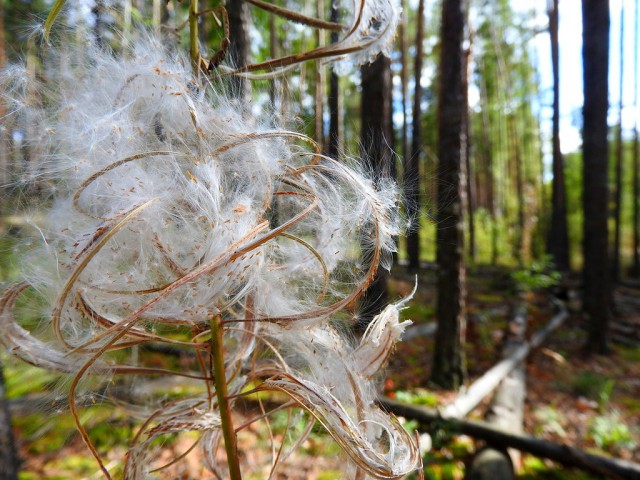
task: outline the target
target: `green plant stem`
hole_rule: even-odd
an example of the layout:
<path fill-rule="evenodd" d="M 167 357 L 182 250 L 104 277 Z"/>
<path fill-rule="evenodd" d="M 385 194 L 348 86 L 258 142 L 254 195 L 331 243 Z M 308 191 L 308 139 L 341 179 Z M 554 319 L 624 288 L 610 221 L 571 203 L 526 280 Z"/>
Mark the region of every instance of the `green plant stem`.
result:
<path fill-rule="evenodd" d="M 211 319 L 211 367 L 214 380 L 226 451 L 229 471 L 231 480 L 241 480 L 239 460 L 237 450 L 237 440 L 231 417 L 230 407 L 228 401 L 226 375 L 224 361 L 223 343 L 222 338 L 223 329 L 220 314 Z"/>
<path fill-rule="evenodd" d="M 198 39 L 198 0 L 190 0 L 189 9 L 189 25 L 190 47 L 190 55 L 195 74 L 197 74 L 200 66 L 200 55 Z"/>

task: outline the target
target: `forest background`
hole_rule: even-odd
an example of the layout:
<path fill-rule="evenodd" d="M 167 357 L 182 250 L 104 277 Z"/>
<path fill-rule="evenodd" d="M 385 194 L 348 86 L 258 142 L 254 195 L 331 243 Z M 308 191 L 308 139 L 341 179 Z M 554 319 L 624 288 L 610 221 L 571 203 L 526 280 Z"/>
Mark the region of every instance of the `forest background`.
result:
<path fill-rule="evenodd" d="M 402 20 L 390 61 L 379 59 L 369 67 L 343 69 L 338 77 L 332 67 L 309 61 L 280 78 L 255 82 L 247 94 L 257 109 L 270 104 L 284 125 L 303 130 L 320 144 L 323 151 L 338 158 L 364 154 L 374 170 L 394 175 L 404 189 L 406 216 L 413 221 L 406 238 L 400 238 L 397 261 L 389 277 L 382 275 L 360 307 L 362 319 L 373 316 L 388 300 L 410 292 L 414 273 L 419 275 L 419 290 L 407 316 L 418 324 L 401 347 L 384 383 L 385 394 L 430 407 L 452 404 L 459 388 L 477 378 L 500 356 L 499 344 L 523 304 L 533 330 L 554 315 L 552 298 L 561 297 L 572 316 L 529 360 L 527 372 L 535 377 L 524 412 L 524 429 L 543 437 L 638 462 L 640 407 L 637 400 L 640 333 L 640 253 L 638 127 L 640 112 L 638 97 L 638 1 L 582 2 L 587 12 L 597 2 L 607 13 L 585 21 L 578 1 L 549 1 L 546 5 L 504 0 L 473 0 L 469 2 L 438 2 L 405 1 Z M 157 29 L 181 24 L 187 9 L 177 1 L 70 1 L 60 20 L 73 28 L 92 32 L 98 40 L 118 52 L 140 24 Z M 49 458 L 52 450 L 38 443 L 41 433 L 18 399 L 45 389 L 51 379 L 9 364 L 6 374 L 8 397 L 14 399 L 19 450 L 34 478 L 69 478 L 92 467 L 62 428 L 57 451 L 68 447 L 76 463 Z M 333 42 L 330 32 L 315 32 L 245 4 L 241 21 L 247 41 L 243 48 L 232 34 L 229 54 L 242 66 Z M 46 49 L 37 32 L 52 5 L 49 1 L 0 0 L 0 66 L 24 60 L 30 73 L 47 81 Z M 11 118 L 0 115 L 0 185 L 15 185 L 30 166 L 30 126 L 12 123 Z M 428 473 L 441 478 L 459 478 L 475 448 L 475 442 L 439 431 L 432 434 L 434 449 L 426 460 Z M 14 190 L 5 187 L 2 198 L 1 274 L 4 281 L 14 280 L 17 254 L 25 235 L 24 219 L 11 207 Z M 308 15 L 339 21 L 340 10 L 321 0 L 294 5 Z M 525 458 L 519 465 L 526 476 L 563 475 L 564 471 L 549 463 Z M 211 22 L 202 22 L 200 37 L 205 52 L 218 49 L 224 33 Z M 440 115 L 449 90 L 456 87 L 451 111 L 460 112 L 451 127 Z M 458 19 L 463 27 L 452 45 L 443 32 Z M 442 79 L 449 59 L 457 82 Z M 589 51 L 593 44 L 582 37 L 600 44 L 600 52 Z M 553 48 L 559 54 L 555 73 Z M 27 374 L 32 382 L 20 381 Z"/>

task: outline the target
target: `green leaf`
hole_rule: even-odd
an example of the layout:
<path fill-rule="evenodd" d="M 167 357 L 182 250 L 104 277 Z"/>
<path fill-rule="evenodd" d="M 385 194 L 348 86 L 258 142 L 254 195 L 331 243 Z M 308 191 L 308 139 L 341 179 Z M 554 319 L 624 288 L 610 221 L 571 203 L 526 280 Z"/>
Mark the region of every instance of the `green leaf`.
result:
<path fill-rule="evenodd" d="M 56 0 L 52 7 L 52 8 L 47 17 L 45 21 L 44 28 L 44 36 L 45 40 L 48 40 L 49 34 L 54 22 L 64 6 L 67 0 Z"/>

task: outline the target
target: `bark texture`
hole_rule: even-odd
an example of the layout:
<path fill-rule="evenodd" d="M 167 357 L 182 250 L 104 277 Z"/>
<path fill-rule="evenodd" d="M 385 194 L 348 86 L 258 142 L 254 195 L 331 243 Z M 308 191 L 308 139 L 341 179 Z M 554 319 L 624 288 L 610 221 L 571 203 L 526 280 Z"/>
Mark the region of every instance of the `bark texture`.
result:
<path fill-rule="evenodd" d="M 636 125 L 634 134 L 633 155 L 633 228 L 633 256 L 632 275 L 637 278 L 640 277 L 640 128 Z"/>
<path fill-rule="evenodd" d="M 329 114 L 329 128 L 327 144 L 327 153 L 331 158 L 338 159 L 342 150 L 343 136 L 343 131 L 341 118 L 342 102 L 339 86 L 339 78 L 333 66 L 329 66 L 329 89 L 327 99 Z M 330 16 L 330 22 L 339 23 L 339 4 L 338 0 L 334 0 L 332 4 Z M 330 38 L 332 43 L 337 43 L 339 39 L 338 32 L 332 32 Z"/>
<path fill-rule="evenodd" d="M 636 277 L 640 277 L 640 129 L 638 121 L 638 116 L 636 116 L 634 127 L 633 169 L 633 259 L 632 274 Z M 640 69 L 638 58 L 640 47 L 639 43 L 640 31 L 640 1 L 636 0 L 635 5 L 635 9 L 636 15 L 635 19 L 634 48 L 634 69 L 635 73 L 634 94 L 634 103 L 636 111 L 640 111 L 640 105 L 638 92 Z"/>
<path fill-rule="evenodd" d="M 547 246 L 547 251 L 553 258 L 555 266 L 560 271 L 570 271 L 566 197 L 566 189 L 563 160 L 560 143 L 559 92 L 559 54 L 558 31 L 559 20 L 558 7 L 558 0 L 553 0 L 548 12 L 552 62 L 553 80 L 553 114 L 552 121 L 553 125 L 552 144 L 553 159 L 552 164 L 553 177 L 552 184 L 552 195 L 551 220 Z"/>
<path fill-rule="evenodd" d="M 419 238 L 420 220 L 420 155 L 422 148 L 421 123 L 422 119 L 421 102 L 422 98 L 421 75 L 423 60 L 424 12 L 424 0 L 420 0 L 417 12 L 416 54 L 414 68 L 415 87 L 414 92 L 412 139 L 411 152 L 406 160 L 404 176 L 405 194 L 407 213 L 413 224 L 407 236 L 407 245 L 408 267 L 410 271 L 418 271 L 420 264 L 420 242 Z"/>
<path fill-rule="evenodd" d="M 15 446 L 15 441 L 12 430 L 11 422 L 11 418 L 7 401 L 5 397 L 4 377 L 2 370 L 2 366 L 0 363 L 0 480 L 17 480 L 18 477 L 19 463 L 17 452 Z"/>
<path fill-rule="evenodd" d="M 394 155 L 390 148 L 392 135 L 392 126 L 390 122 L 390 97 L 392 89 L 390 59 L 380 55 L 374 62 L 361 68 L 362 87 L 361 108 L 361 119 L 362 131 L 361 144 L 363 148 L 363 156 L 370 161 L 375 173 L 388 175 L 391 171 L 391 163 Z M 380 268 L 374 281 L 364 294 L 361 304 L 361 323 L 366 324 L 388 304 L 387 284 L 388 272 Z M 368 252 L 363 252 L 366 258 Z"/>
<path fill-rule="evenodd" d="M 609 38 L 610 21 L 609 2 L 601 0 L 582 0 L 583 32 L 584 103 L 583 114 L 583 151 L 584 267 L 583 273 L 584 281 L 584 309 L 588 323 L 588 338 L 586 348 L 591 353 L 608 353 L 608 323 L 610 296 L 610 273 L 608 253 L 607 210 L 609 197 L 608 184 L 608 141 L 607 137 Z"/>
<path fill-rule="evenodd" d="M 248 25 L 250 20 L 247 2 L 243 0 L 227 0 L 226 7 L 229 19 L 229 32 L 230 42 L 227 54 L 228 61 L 236 68 L 246 66 L 249 59 L 250 47 L 250 43 L 248 31 Z M 249 88 L 247 80 L 240 77 L 232 77 L 231 84 L 233 94 L 243 100 L 247 98 Z"/>
<path fill-rule="evenodd" d="M 463 48 L 466 2 L 462 0 L 444 0 L 443 7 L 441 39 L 440 87 L 438 117 L 438 158 L 437 241 L 438 289 L 436 310 L 438 325 L 432 375 L 432 381 L 444 388 L 457 388 L 463 383 L 465 376 L 465 356 L 463 348 L 466 324 L 465 315 L 465 279 L 463 226 L 464 198 L 464 155 L 466 151 L 463 132 L 463 117 L 467 108 L 464 101 L 463 84 L 464 69 Z"/>
<path fill-rule="evenodd" d="M 621 223 L 622 201 L 623 197 L 622 193 L 623 163 L 624 146 L 623 141 L 622 122 L 624 80 L 624 2 L 622 2 L 620 12 L 620 38 L 619 49 L 620 61 L 619 66 L 620 70 L 619 85 L 618 124 L 616 139 L 615 180 L 614 216 L 614 232 L 613 247 L 612 270 L 612 279 L 614 283 L 620 280 L 620 270 L 621 256 L 620 252 L 621 244 Z"/>

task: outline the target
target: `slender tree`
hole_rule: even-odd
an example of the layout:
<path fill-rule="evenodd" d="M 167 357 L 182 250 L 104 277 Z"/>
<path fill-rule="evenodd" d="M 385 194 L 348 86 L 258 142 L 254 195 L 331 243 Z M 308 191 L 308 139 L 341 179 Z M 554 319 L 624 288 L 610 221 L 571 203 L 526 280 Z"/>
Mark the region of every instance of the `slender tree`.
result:
<path fill-rule="evenodd" d="M 339 78 L 335 70 L 334 66 L 331 66 L 329 72 L 329 90 L 327 98 L 329 113 L 329 136 L 327 142 L 327 154 L 333 158 L 338 158 L 342 150 L 343 138 L 342 139 L 343 131 L 341 117 L 341 99 L 339 85 Z M 330 22 L 338 23 L 339 19 L 339 0 L 334 0 L 331 7 L 330 18 Z M 336 43 L 339 39 L 339 34 L 335 31 L 331 31 L 331 43 Z"/>
<path fill-rule="evenodd" d="M 0 185 L 7 185 L 9 182 L 9 162 L 8 139 L 9 139 L 8 124 L 5 117 L 5 108 L 4 101 L 0 99 L 0 119 L 4 119 L 0 125 Z M 7 59 L 6 52 L 6 43 L 4 20 L 4 1 L 0 0 L 0 70 L 6 66 Z M 1 202 L 0 205 L 0 216 L 6 210 Z"/>
<path fill-rule="evenodd" d="M 464 75 L 462 88 L 464 97 L 464 105 L 466 106 L 463 117 L 463 130 L 465 150 L 464 154 L 466 175 L 467 217 L 468 240 L 469 246 L 469 257 L 471 262 L 475 263 L 476 257 L 476 244 L 475 217 L 474 213 L 476 201 L 475 189 L 475 177 L 472 172 L 471 157 L 470 153 L 471 149 L 470 121 L 468 92 L 469 88 L 469 67 L 471 59 L 472 45 L 472 35 L 469 31 L 469 44 L 464 53 L 463 58 L 464 63 L 463 68 Z M 466 22 L 468 25 L 468 17 Z"/>
<path fill-rule="evenodd" d="M 584 285 L 584 310 L 588 320 L 588 331 L 587 350 L 592 353 L 608 353 L 608 323 L 610 296 L 610 272 L 608 253 L 607 215 L 608 195 L 608 143 L 607 134 L 609 39 L 610 21 L 609 2 L 601 0 L 582 0 L 583 33 L 583 83 L 584 87 L 583 130 L 583 151 L 584 265 L 583 269 Z"/>
<path fill-rule="evenodd" d="M 94 24 L 93 29 L 95 41 L 98 46 L 105 46 L 105 39 L 104 37 L 106 24 L 105 23 L 105 6 L 103 0 L 96 0 L 92 9 L 92 13 L 94 17 Z"/>
<path fill-rule="evenodd" d="M 633 263 L 632 272 L 636 277 L 640 277 L 640 134 L 638 120 L 638 114 L 635 118 L 634 131 L 633 164 Z M 634 55 L 634 70 L 635 74 L 634 93 L 634 104 L 637 112 L 640 112 L 640 105 L 638 91 L 640 68 L 638 58 L 640 47 L 639 43 L 640 29 L 640 1 L 636 0 L 635 5 L 635 14 Z"/>
<path fill-rule="evenodd" d="M 432 381 L 445 388 L 457 388 L 463 383 L 465 375 L 464 337 L 465 333 L 465 275 L 463 239 L 464 185 L 464 155 L 466 151 L 463 132 L 463 118 L 466 108 L 463 91 L 464 77 L 463 43 L 466 5 L 464 0 L 444 0 L 442 9 L 440 75 L 438 117 L 438 169 L 437 254 L 438 276 L 437 311 L 438 326 L 435 345 Z"/>
<path fill-rule="evenodd" d="M 402 16 L 398 31 L 398 35 L 400 39 L 400 54 L 401 72 L 400 76 L 401 88 L 401 109 L 403 121 L 402 122 L 402 129 L 401 138 L 402 150 L 403 166 L 407 165 L 409 154 L 407 111 L 408 91 L 407 84 L 408 80 L 407 63 L 407 24 L 406 1 L 402 0 Z"/>
<path fill-rule="evenodd" d="M 152 23 L 155 29 L 159 31 L 161 23 L 162 13 L 162 0 L 153 0 L 152 5 Z"/>
<path fill-rule="evenodd" d="M 487 81 L 486 75 L 481 78 L 480 94 L 482 123 L 482 128 L 480 138 L 482 139 L 484 163 L 482 182 L 478 183 L 483 185 L 485 204 L 484 204 L 491 214 L 491 264 L 496 266 L 498 258 L 498 210 L 494 192 L 495 190 L 494 148 L 491 135 L 492 127 L 491 116 L 489 110 L 489 99 Z"/>
<path fill-rule="evenodd" d="M 8 401 L 5 395 L 5 382 L 3 372 L 2 364 L 0 364 L 0 478 L 3 480 L 17 480 L 19 469 L 19 459 L 16 451 L 16 447 L 11 424 L 11 418 L 8 406 Z"/>
<path fill-rule="evenodd" d="M 620 40 L 619 47 L 620 61 L 619 66 L 620 70 L 619 87 L 618 122 L 616 133 L 615 185 L 614 212 L 613 211 L 614 222 L 613 256 L 612 261 L 612 281 L 617 282 L 620 276 L 620 254 L 621 232 L 622 190 L 623 162 L 623 158 L 624 148 L 622 132 L 622 125 L 624 74 L 624 2 L 622 2 L 620 12 Z"/>
<path fill-rule="evenodd" d="M 250 43 L 248 31 L 249 17 L 248 6 L 244 0 L 228 0 L 226 5 L 229 21 L 229 31 L 230 43 L 227 56 L 232 64 L 236 67 L 241 67 L 247 65 L 250 51 Z M 233 94 L 244 100 L 248 94 L 248 82 L 240 76 L 231 76 L 231 82 Z"/>
<path fill-rule="evenodd" d="M 362 88 L 361 105 L 361 144 L 367 147 L 362 153 L 365 157 L 369 159 L 375 172 L 389 174 L 391 170 L 391 163 L 393 159 L 393 151 L 389 148 L 393 132 L 389 110 L 391 106 L 390 98 L 391 92 L 391 67 L 390 58 L 381 55 L 372 63 L 361 67 Z M 388 304 L 387 282 L 388 278 L 388 272 L 380 268 L 373 282 L 364 294 L 361 306 L 361 323 L 366 324 Z M 364 251 L 365 259 L 368 255 Z"/>
<path fill-rule="evenodd" d="M 404 183 L 408 217 L 415 223 L 407 235 L 407 245 L 408 267 L 410 271 L 418 271 L 420 264 L 420 241 L 419 237 L 421 208 L 420 207 L 420 155 L 422 148 L 421 126 L 422 114 L 421 104 L 422 98 L 421 74 L 423 65 L 424 13 L 424 0 L 420 0 L 418 5 L 417 16 L 416 49 L 414 71 L 415 84 L 412 120 L 412 144 L 410 156 L 406 159 Z"/>
<path fill-rule="evenodd" d="M 560 145 L 559 70 L 559 50 L 558 33 L 559 19 L 558 0 L 551 0 L 548 10 L 549 22 L 549 30 L 551 42 L 551 53 L 553 77 L 553 119 L 552 150 L 553 154 L 552 167 L 553 174 L 552 189 L 551 219 L 547 244 L 547 251 L 553 258 L 555 267 L 561 271 L 568 271 L 570 267 L 566 190 L 563 159 Z"/>
<path fill-rule="evenodd" d="M 11 418 L 5 393 L 5 387 L 2 364 L 0 362 L 0 478 L 8 480 L 13 480 L 18 478 L 18 458 L 14 441 L 11 423 Z M 0 186 L 8 183 L 6 173 L 9 167 L 8 162 L 9 158 L 7 140 L 6 122 L 0 125 Z M 6 54 L 4 20 L 4 1 L 0 0 L 0 71 L 6 66 Z M 0 100 L 0 118 L 4 118 L 4 109 L 3 100 Z M 0 213 L 5 213 L 5 205 L 0 204 Z"/>
<path fill-rule="evenodd" d="M 325 65 L 319 61 L 315 61 L 314 100 L 314 138 L 322 152 L 324 146 L 324 104 L 325 92 L 326 74 Z M 316 29 L 315 34 L 316 45 L 319 47 L 324 46 L 325 40 L 325 32 L 321 29 Z M 324 18 L 324 0 L 316 0 L 316 14 L 318 18 Z"/>

